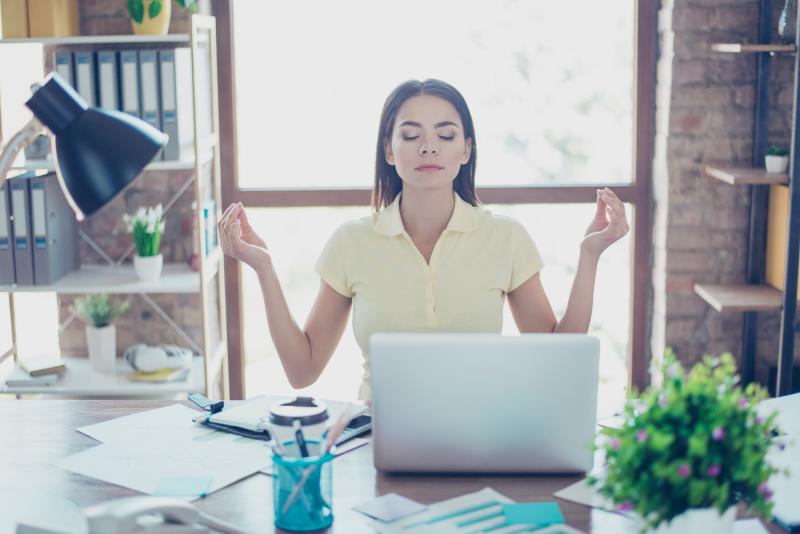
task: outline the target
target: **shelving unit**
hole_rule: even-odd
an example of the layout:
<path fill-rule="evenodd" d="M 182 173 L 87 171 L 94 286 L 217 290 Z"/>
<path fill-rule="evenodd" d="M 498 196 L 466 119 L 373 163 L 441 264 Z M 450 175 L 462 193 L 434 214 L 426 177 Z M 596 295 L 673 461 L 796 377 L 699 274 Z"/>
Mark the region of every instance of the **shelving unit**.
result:
<path fill-rule="evenodd" d="M 751 166 L 731 164 L 706 164 L 703 169 L 704 174 L 732 185 L 748 185 L 751 189 L 750 216 L 746 285 L 695 284 L 694 291 L 719 312 L 744 312 L 744 319 L 740 370 L 743 382 L 748 383 L 754 381 L 757 340 L 758 312 L 780 311 L 781 317 L 779 358 L 775 392 L 779 396 L 791 394 L 796 324 L 798 265 L 800 253 L 800 186 L 795 187 L 800 177 L 800 136 L 798 130 L 800 126 L 800 54 L 796 53 L 800 44 L 771 44 L 772 16 L 771 1 L 761 0 L 757 44 L 718 43 L 710 45 L 713 51 L 725 53 L 758 53 L 756 87 L 755 124 Z M 789 174 L 768 174 L 764 169 L 768 130 L 768 88 L 771 56 L 777 53 L 790 53 L 794 55 L 794 89 Z M 769 186 L 788 183 L 790 192 L 787 248 L 783 292 L 765 284 L 766 238 Z M 796 35 L 800 35 L 800 24 Z"/>
<path fill-rule="evenodd" d="M 94 374 L 85 358 L 67 358 L 67 373 L 54 386 L 2 388 L 0 392 L 54 394 L 77 396 L 143 397 L 201 392 L 211 397 L 229 398 L 223 255 L 218 247 L 209 251 L 203 238 L 204 218 L 202 206 L 206 200 L 214 200 L 217 221 L 221 216 L 220 160 L 216 52 L 216 30 L 214 17 L 193 15 L 191 34 L 156 36 L 122 35 L 0 40 L 0 44 L 37 43 L 43 45 L 45 65 L 54 48 L 83 49 L 87 46 L 123 45 L 138 46 L 191 46 L 194 132 L 194 153 L 191 159 L 179 161 L 153 161 L 145 171 L 192 171 L 190 178 L 181 185 L 172 197 L 163 201 L 165 214 L 181 196 L 190 190 L 197 207 L 195 214 L 197 232 L 192 236 L 199 254 L 199 271 L 194 271 L 184 264 L 165 264 L 162 276 L 155 282 L 140 282 L 131 265 L 122 263 L 134 252 L 133 245 L 116 258 L 111 257 L 84 231 L 79 232 L 82 239 L 106 261 L 106 265 L 85 265 L 49 286 L 0 286 L 0 292 L 10 293 L 10 309 L 12 325 L 12 347 L 0 360 L 16 356 L 14 293 L 44 291 L 62 294 L 107 293 L 136 295 L 147 303 L 159 318 L 171 326 L 187 345 L 197 354 L 188 378 L 183 381 L 159 384 L 130 382 L 124 376 L 128 363 L 118 360 L 119 372 L 115 375 Z M 196 294 L 202 320 L 200 339 L 192 339 L 150 295 L 154 294 Z M 29 161 L 17 168 L 54 170 L 51 161 Z M 61 332 L 76 318 L 71 314 L 60 327 Z"/>

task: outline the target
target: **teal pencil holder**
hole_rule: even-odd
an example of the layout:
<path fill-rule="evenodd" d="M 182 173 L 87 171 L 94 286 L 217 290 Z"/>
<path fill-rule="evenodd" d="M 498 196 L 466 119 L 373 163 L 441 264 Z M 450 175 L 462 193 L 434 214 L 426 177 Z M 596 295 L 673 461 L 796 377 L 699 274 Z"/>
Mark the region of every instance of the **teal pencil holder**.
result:
<path fill-rule="evenodd" d="M 285 456 L 273 455 L 273 498 L 275 525 L 282 529 L 292 531 L 310 531 L 326 528 L 333 523 L 332 499 L 333 495 L 332 476 L 332 465 L 333 455 L 325 452 L 319 441 L 306 440 L 309 457 L 301 457 L 296 442 L 292 441 L 283 442 L 287 452 Z"/>

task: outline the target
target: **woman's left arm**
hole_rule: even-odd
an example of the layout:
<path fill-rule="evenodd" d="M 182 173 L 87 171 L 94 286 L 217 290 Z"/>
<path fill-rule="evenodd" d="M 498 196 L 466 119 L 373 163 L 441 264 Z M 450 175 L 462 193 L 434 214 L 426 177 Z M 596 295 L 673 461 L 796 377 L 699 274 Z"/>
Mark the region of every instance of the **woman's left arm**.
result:
<path fill-rule="evenodd" d="M 610 189 L 597 190 L 597 208 L 595 216 L 588 228 L 581 244 L 577 271 L 570 294 L 566 310 L 561 320 L 557 321 L 544 291 L 538 273 L 508 294 L 511 310 L 520 332 L 524 333 L 541 332 L 573 333 L 586 333 L 589 327 L 593 304 L 593 297 L 598 260 L 603 251 L 616 241 L 626 235 L 629 229 L 623 204 Z"/>

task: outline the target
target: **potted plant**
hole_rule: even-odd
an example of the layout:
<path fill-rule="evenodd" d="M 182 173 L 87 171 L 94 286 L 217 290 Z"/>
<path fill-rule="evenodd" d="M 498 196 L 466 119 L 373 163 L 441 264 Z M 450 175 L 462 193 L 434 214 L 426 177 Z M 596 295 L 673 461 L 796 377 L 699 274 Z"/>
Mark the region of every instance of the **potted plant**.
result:
<path fill-rule="evenodd" d="M 128 0 L 127 4 L 131 20 L 134 33 L 141 35 L 166 35 L 168 32 L 171 14 L 171 0 Z M 197 0 L 177 0 L 178 4 L 185 8 L 189 9 L 193 12 L 197 12 Z"/>
<path fill-rule="evenodd" d="M 775 174 L 781 174 L 786 172 L 788 165 L 788 150 L 783 147 L 773 145 L 769 147 L 767 154 L 765 157 L 765 166 L 768 173 Z"/>
<path fill-rule="evenodd" d="M 608 458 L 605 476 L 589 476 L 589 483 L 598 487 L 600 494 L 614 502 L 619 511 L 630 512 L 639 517 L 644 525 L 642 531 L 650 529 L 658 533 L 701 532 L 705 534 L 732 533 L 738 502 L 746 502 L 749 508 L 766 518 L 772 509 L 771 492 L 766 482 L 776 470 L 765 459 L 774 427 L 775 413 L 764 419 L 756 413 L 756 402 L 767 395 L 754 383 L 742 389 L 738 384 L 733 358 L 728 353 L 716 359 L 707 356 L 687 374 L 669 350 L 664 362 L 664 384 L 662 388 L 650 387 L 634 410 L 632 402 L 627 404 L 622 428 L 602 429 L 603 440 L 600 446 Z"/>
<path fill-rule="evenodd" d="M 107 294 L 91 294 L 75 300 L 74 309 L 77 316 L 87 323 L 86 328 L 86 335 L 89 359 L 93 370 L 100 372 L 114 372 L 116 368 L 116 333 L 113 321 L 128 309 L 128 301 L 112 302 Z"/>
<path fill-rule="evenodd" d="M 163 212 L 162 204 L 155 207 L 141 208 L 132 216 L 126 214 L 122 217 L 127 226 L 128 231 L 132 234 L 136 252 L 134 256 L 134 269 L 140 279 L 146 281 L 153 281 L 159 279 L 163 265 L 163 257 L 159 251 L 161 238 L 165 225 L 162 220 Z"/>

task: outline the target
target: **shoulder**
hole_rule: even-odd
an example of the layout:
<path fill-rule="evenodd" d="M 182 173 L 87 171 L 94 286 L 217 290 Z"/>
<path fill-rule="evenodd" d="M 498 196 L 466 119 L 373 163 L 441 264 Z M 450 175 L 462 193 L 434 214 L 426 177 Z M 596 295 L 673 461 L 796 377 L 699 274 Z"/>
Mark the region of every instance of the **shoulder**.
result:
<path fill-rule="evenodd" d="M 487 209 L 479 206 L 476 210 L 477 227 L 479 231 L 489 232 L 496 235 L 498 234 L 510 238 L 527 234 L 527 232 L 522 224 L 515 218 L 508 216 L 496 214 Z"/>
<path fill-rule="evenodd" d="M 337 228 L 336 228 L 331 236 L 330 241 L 341 245 L 352 244 L 356 244 L 362 242 L 375 234 L 374 228 L 377 214 L 373 214 L 360 218 L 344 222 Z"/>

